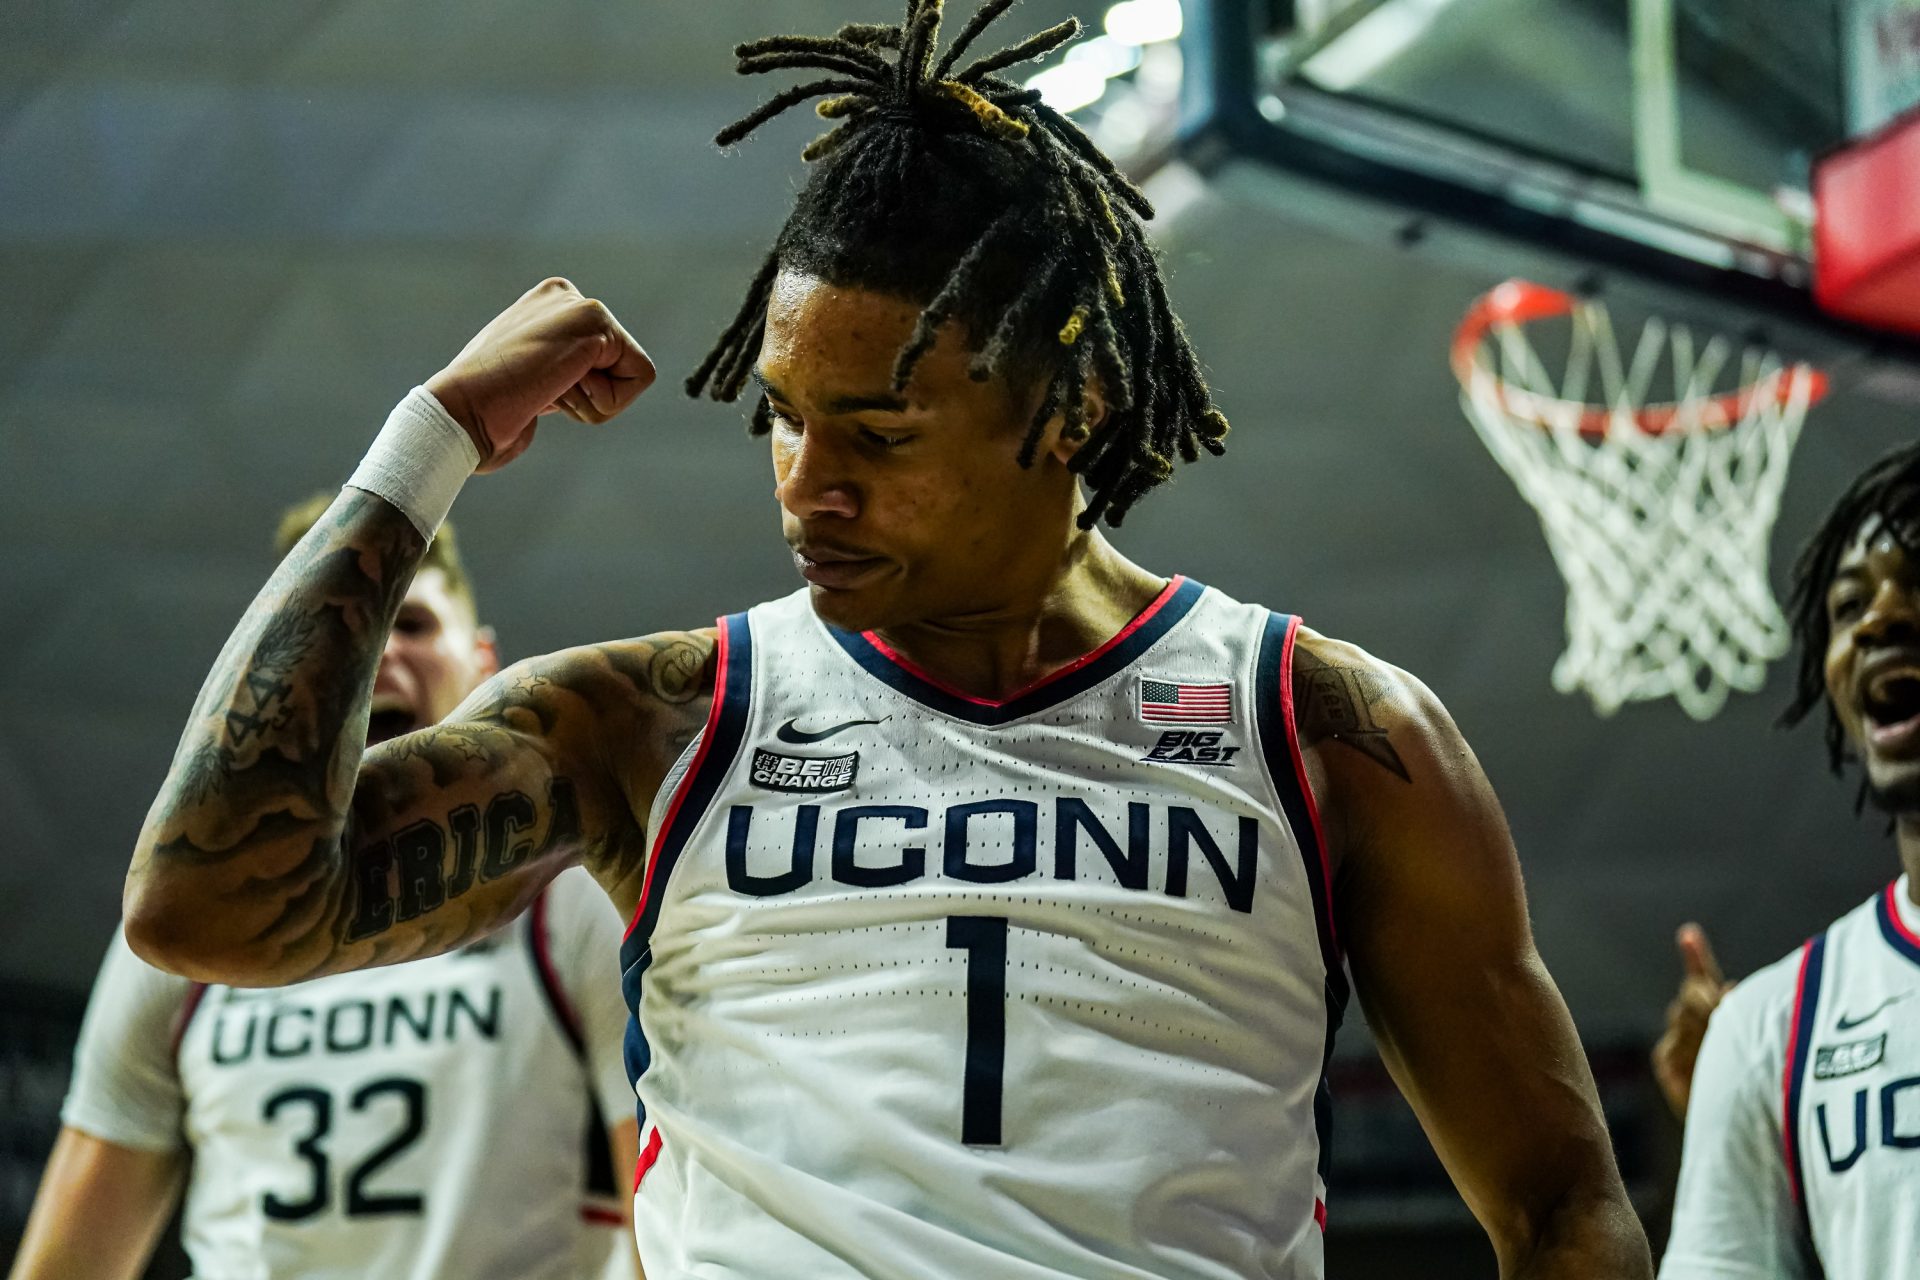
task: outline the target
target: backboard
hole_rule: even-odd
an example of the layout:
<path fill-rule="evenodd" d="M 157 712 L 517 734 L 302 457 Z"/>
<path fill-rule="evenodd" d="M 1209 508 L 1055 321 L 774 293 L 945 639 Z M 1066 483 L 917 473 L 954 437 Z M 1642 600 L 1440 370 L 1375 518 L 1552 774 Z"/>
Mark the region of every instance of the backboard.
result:
<path fill-rule="evenodd" d="M 1920 104 L 1920 0 L 1409 0 L 1186 0 L 1184 140 L 1201 167 L 1235 156 L 1255 156 L 1315 183 L 1421 217 L 1475 226 L 1585 262 L 1845 331 L 1817 316 L 1808 297 L 1812 208 L 1808 183 L 1814 157 Z"/>

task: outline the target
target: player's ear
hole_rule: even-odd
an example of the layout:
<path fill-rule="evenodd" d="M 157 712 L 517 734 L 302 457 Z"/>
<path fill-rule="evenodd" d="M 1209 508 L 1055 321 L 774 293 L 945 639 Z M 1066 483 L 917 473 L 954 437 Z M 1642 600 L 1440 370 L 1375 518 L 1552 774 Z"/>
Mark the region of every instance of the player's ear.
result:
<path fill-rule="evenodd" d="M 500 661 L 495 630 L 489 626 L 479 626 L 475 632 L 475 652 L 478 675 L 478 679 L 483 680 L 497 674 L 500 669 Z"/>
<path fill-rule="evenodd" d="M 1065 414 L 1057 414 L 1047 428 L 1051 443 L 1048 450 L 1062 465 L 1067 464 L 1104 424 L 1108 416 L 1109 406 L 1104 387 L 1099 376 L 1089 377 L 1084 393 L 1084 419 L 1082 425 L 1069 432 L 1064 425 Z"/>

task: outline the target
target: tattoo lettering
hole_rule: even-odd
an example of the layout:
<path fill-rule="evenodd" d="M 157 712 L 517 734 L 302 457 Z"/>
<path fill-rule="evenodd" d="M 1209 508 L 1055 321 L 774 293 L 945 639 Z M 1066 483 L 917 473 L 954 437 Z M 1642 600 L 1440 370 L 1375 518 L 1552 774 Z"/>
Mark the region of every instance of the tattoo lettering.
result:
<path fill-rule="evenodd" d="M 399 830 L 389 838 L 365 846 L 354 854 L 354 905 L 342 939 L 347 943 L 361 943 L 452 903 L 475 887 L 501 878 L 532 859 L 543 859 L 581 841 L 579 813 L 572 785 L 562 778 L 549 782 L 547 831 L 537 850 L 530 835 L 539 818 L 534 802 L 524 793 L 509 789 L 495 794 L 483 812 L 475 805 L 460 805 L 442 820 L 422 819 Z M 446 855 L 449 846 L 455 851 L 450 864 Z"/>
<path fill-rule="evenodd" d="M 454 868 L 447 880 L 444 892 L 448 898 L 457 898 L 473 887 L 477 866 L 480 834 L 482 822 L 479 807 L 469 804 L 457 808 L 448 815 L 448 824 L 453 836 L 455 855 Z"/>
<path fill-rule="evenodd" d="M 485 844 L 480 875 L 483 882 L 495 880 L 525 862 L 533 850 L 532 839 L 521 840 L 516 837 L 535 826 L 536 816 L 533 802 L 523 792 L 507 791 L 494 797 L 487 807 L 485 819 Z"/>
<path fill-rule="evenodd" d="M 1331 665 L 1305 646 L 1295 645 L 1292 677 L 1296 722 L 1303 744 L 1312 745 L 1329 739 L 1353 748 L 1402 780 L 1411 782 L 1410 775 L 1390 740 L 1388 731 L 1375 720 L 1370 708 L 1386 697 L 1383 680 L 1362 668 Z"/>
<path fill-rule="evenodd" d="M 389 886 L 393 862 L 392 842 L 380 842 L 358 852 L 353 859 L 354 876 L 357 904 L 345 936 L 348 942 L 356 942 L 384 932 L 394 924 L 394 902 Z"/>

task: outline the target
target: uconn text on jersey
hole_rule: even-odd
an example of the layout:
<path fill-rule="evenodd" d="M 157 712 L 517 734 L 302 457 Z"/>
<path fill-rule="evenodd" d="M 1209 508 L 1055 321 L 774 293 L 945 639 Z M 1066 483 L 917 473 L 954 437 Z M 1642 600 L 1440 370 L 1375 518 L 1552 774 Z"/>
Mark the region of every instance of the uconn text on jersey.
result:
<path fill-rule="evenodd" d="M 1228 906 L 1241 913 L 1253 910 L 1260 823 L 1246 814 L 1208 820 L 1192 807 L 1134 802 L 1103 811 L 1084 799 L 1058 795 L 1045 803 L 1015 798 L 988 798 L 934 810 L 907 804 L 731 806 L 726 817 L 726 871 L 729 888 L 752 897 L 772 897 L 797 892 L 823 876 L 844 886 L 872 889 L 902 885 L 932 876 L 974 884 L 1002 884 L 1039 874 L 1063 881 L 1098 877 L 1132 890 L 1185 898 L 1206 882 L 1194 874 L 1200 863 Z"/>

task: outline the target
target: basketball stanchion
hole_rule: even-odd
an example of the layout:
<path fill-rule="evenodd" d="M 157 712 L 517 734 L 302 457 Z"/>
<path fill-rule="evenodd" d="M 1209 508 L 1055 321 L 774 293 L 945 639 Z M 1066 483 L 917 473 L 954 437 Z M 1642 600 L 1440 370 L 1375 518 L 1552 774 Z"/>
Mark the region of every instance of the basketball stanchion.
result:
<path fill-rule="evenodd" d="M 1732 690 L 1757 691 L 1768 665 L 1789 647 L 1788 628 L 1768 581 L 1769 541 L 1792 454 L 1808 411 L 1827 393 L 1827 377 L 1818 370 L 1755 347 L 1737 351 L 1732 341 L 1657 318 L 1647 321 L 1629 350 L 1616 334 L 1606 307 L 1545 286 L 1514 279 L 1477 298 L 1456 330 L 1450 355 L 1467 415 L 1484 443 L 1536 511 L 1567 589 L 1567 646 L 1551 673 L 1556 690 L 1586 693 L 1599 715 L 1610 715 L 1629 702 L 1671 697 L 1698 721 L 1718 714 Z M 1556 372 L 1542 355 L 1541 346 L 1565 359 Z M 1671 398 L 1655 400 L 1655 384 L 1672 387 Z"/>

